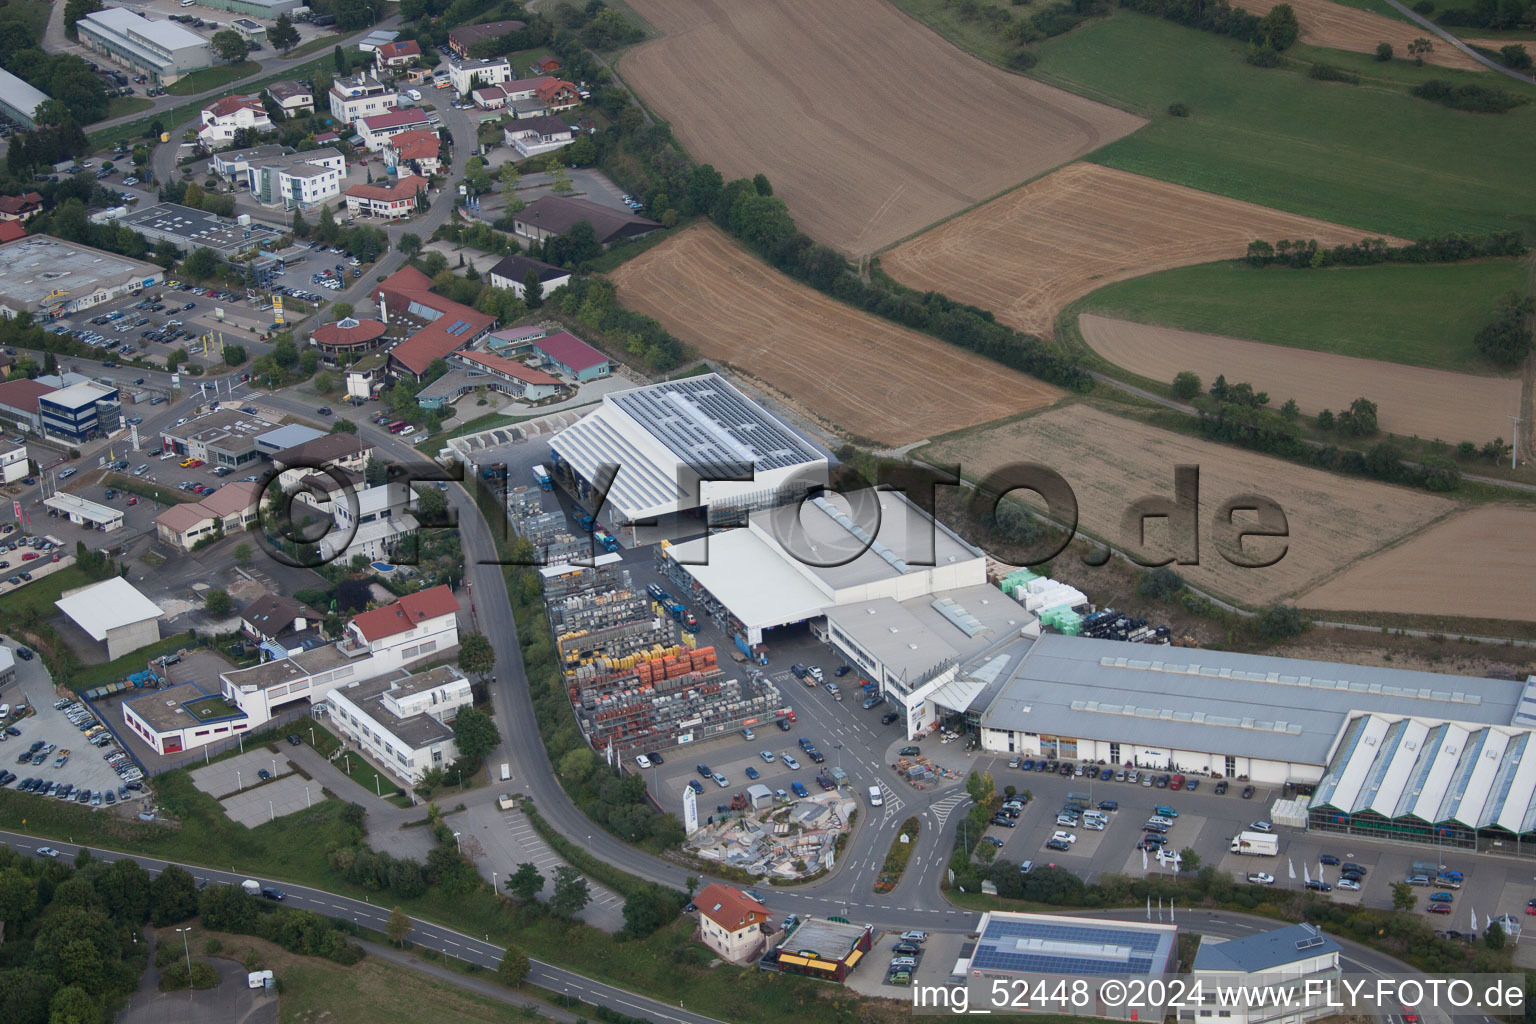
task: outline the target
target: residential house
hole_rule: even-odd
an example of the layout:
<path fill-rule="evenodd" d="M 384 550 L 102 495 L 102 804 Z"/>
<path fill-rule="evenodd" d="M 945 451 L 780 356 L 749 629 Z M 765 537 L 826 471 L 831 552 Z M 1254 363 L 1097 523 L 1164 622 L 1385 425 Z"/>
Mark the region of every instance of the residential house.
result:
<path fill-rule="evenodd" d="M 575 133 L 571 126 L 559 118 L 551 116 L 542 116 L 515 120 L 504 128 L 505 143 L 515 148 L 522 157 L 526 158 L 556 151 L 569 145 L 574 141 Z"/>
<path fill-rule="evenodd" d="M 11 220 L 0 220 L 0 244 L 11 242 L 26 237 L 26 231 L 19 221 Z M 4 367 L 0 367 L 0 372 L 4 372 Z"/>
<path fill-rule="evenodd" d="M 199 541 L 207 537 L 231 533 L 246 528 L 258 519 L 262 491 L 260 481 L 247 481 L 228 484 L 194 502 L 171 506 L 155 518 L 158 537 L 163 541 L 184 551 L 190 550 Z"/>
<path fill-rule="evenodd" d="M 451 86 L 456 94 L 467 95 L 477 86 L 497 85 L 512 80 L 514 76 L 509 61 L 504 57 L 494 58 L 472 58 L 449 61 L 448 68 Z"/>
<path fill-rule="evenodd" d="M 578 88 L 573 84 L 566 81 L 553 79 L 537 87 L 536 97 L 549 109 L 556 112 L 580 106 L 582 100 Z"/>
<path fill-rule="evenodd" d="M 505 90 L 499 86 L 492 85 L 477 88 L 471 91 L 471 98 L 478 107 L 488 110 L 502 109 L 506 106 L 507 98 Z"/>
<path fill-rule="evenodd" d="M 537 75 L 553 74 L 563 68 L 563 62 L 558 58 L 552 55 L 543 55 L 531 63 L 528 70 Z"/>
<path fill-rule="evenodd" d="M 302 478 L 323 467 L 332 467 L 349 473 L 362 473 L 375 450 L 373 445 L 350 433 L 340 432 L 325 435 L 280 451 L 272 456 L 273 465 L 279 472 L 279 485 L 286 487 L 294 485 Z"/>
<path fill-rule="evenodd" d="M 201 113 L 201 127 L 198 133 L 199 139 L 209 147 L 221 146 L 234 140 L 237 131 L 267 131 L 273 126 L 264 104 L 257 95 L 223 97 L 203 107 Z"/>
<path fill-rule="evenodd" d="M 241 631 L 250 641 L 273 657 L 289 657 L 326 642 L 319 627 L 323 621 L 322 615 L 290 596 L 264 592 L 241 611 Z"/>
<path fill-rule="evenodd" d="M 559 267 L 520 255 L 514 254 L 506 257 L 490 270 L 489 279 L 492 287 L 511 289 L 520 299 L 524 298 L 524 284 L 530 271 L 536 273 L 542 290 L 540 295 L 545 296 L 569 282 L 572 273 Z"/>
<path fill-rule="evenodd" d="M 458 646 L 459 640 L 457 618 L 460 606 L 448 585 L 441 585 L 406 595 L 391 604 L 358 614 L 348 624 L 338 647 L 347 656 L 371 655 L 377 661 L 392 662 L 387 668 L 392 669 Z"/>
<path fill-rule="evenodd" d="M 422 110 L 415 108 L 402 108 L 361 119 L 357 124 L 357 133 L 371 152 L 379 152 L 390 139 L 402 133 L 410 131 L 433 131 L 432 122 Z"/>
<path fill-rule="evenodd" d="M 704 943 L 727 961 L 741 965 L 752 962 L 758 958 L 767 942 L 763 927 L 769 918 L 766 907 L 734 887 L 711 882 L 693 898 L 699 914 L 700 933 Z"/>
<path fill-rule="evenodd" d="M 330 720 L 344 739 L 357 746 L 376 763 L 409 786 L 420 782 L 427 771 L 444 769 L 460 757 L 451 723 L 459 709 L 473 704 L 472 685 L 455 667 L 443 666 L 414 675 L 404 670 L 329 690 Z"/>
<path fill-rule="evenodd" d="M 361 74 L 355 77 L 339 79 L 334 82 L 329 93 L 329 110 L 337 120 L 349 125 L 360 119 L 387 113 L 398 107 L 398 95 L 393 87 L 385 85 L 371 75 Z"/>
<path fill-rule="evenodd" d="M 467 58 L 476 43 L 501 37 L 510 33 L 519 31 L 526 27 L 526 23 L 518 20 L 503 20 L 457 27 L 450 30 L 448 36 L 448 46 L 459 58 Z"/>
<path fill-rule="evenodd" d="M 28 475 L 29 457 L 25 443 L 14 443 L 8 441 L 0 441 L 0 483 L 9 484 L 18 482 Z"/>
<path fill-rule="evenodd" d="M 395 135 L 386 142 L 381 152 L 386 166 L 396 168 L 402 165 L 420 175 L 429 176 L 439 173 L 442 169 L 441 150 L 441 139 L 437 131 L 425 129 L 411 129 Z"/>
<path fill-rule="evenodd" d="M 585 200 L 550 195 L 539 198 L 513 216 L 515 234 L 538 241 L 563 234 L 578 222 L 585 221 L 591 224 L 598 241 L 605 246 L 620 240 L 640 237 L 662 228 L 659 223 L 637 215 L 616 211 Z"/>
<path fill-rule="evenodd" d="M 43 198 L 38 192 L 32 191 L 19 196 L 7 195 L 0 195 L 0 221 L 22 221 L 43 209 Z"/>
<path fill-rule="evenodd" d="M 271 83 L 266 90 L 268 96 L 281 108 L 285 115 L 292 116 L 314 112 L 314 98 L 313 89 L 309 84 L 290 80 Z"/>
<path fill-rule="evenodd" d="M 375 59 L 376 69 L 380 72 L 393 71 L 410 66 L 414 62 L 420 59 L 421 51 L 419 43 L 413 40 L 385 43 L 375 50 Z"/>
<path fill-rule="evenodd" d="M 395 179 L 389 186 L 360 184 L 350 187 L 345 194 L 347 209 L 350 213 L 396 220 L 411 216 L 417 212 L 423 195 L 429 186 L 427 180 L 415 175 Z"/>

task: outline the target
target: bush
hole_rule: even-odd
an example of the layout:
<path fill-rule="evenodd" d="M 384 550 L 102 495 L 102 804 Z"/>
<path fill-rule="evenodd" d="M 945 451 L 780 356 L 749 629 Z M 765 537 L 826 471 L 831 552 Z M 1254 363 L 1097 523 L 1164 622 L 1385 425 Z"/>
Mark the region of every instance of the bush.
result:
<path fill-rule="evenodd" d="M 1174 397 L 1184 400 L 1192 399 L 1201 393 L 1203 386 L 1200 376 L 1191 371 L 1181 371 L 1174 378 L 1172 384 L 1172 392 Z"/>
<path fill-rule="evenodd" d="M 1299 635 L 1307 628 L 1307 622 L 1295 607 L 1281 604 L 1276 604 L 1268 607 L 1254 619 L 1256 631 L 1266 640 L 1275 641 L 1291 638 Z"/>
<path fill-rule="evenodd" d="M 1507 67 L 1518 70 L 1527 71 L 1532 68 L 1533 60 L 1525 46 L 1520 44 L 1504 45 L 1499 52 L 1501 60 Z"/>
<path fill-rule="evenodd" d="M 1176 102 L 1169 105 L 1167 109 L 1168 113 L 1172 116 L 1181 118 L 1190 116 L 1190 110 L 1187 104 L 1180 102 Z"/>
<path fill-rule="evenodd" d="M 1274 68 L 1279 66 L 1281 62 L 1280 52 L 1270 45 L 1253 44 L 1249 47 L 1245 59 L 1251 65 L 1262 68 Z"/>
<path fill-rule="evenodd" d="M 1309 68 L 1308 76 L 1313 79 L 1323 81 L 1335 81 L 1355 84 L 1359 84 L 1359 76 L 1352 72 L 1323 63 L 1316 63 Z"/>
<path fill-rule="evenodd" d="M 217 971 L 210 965 L 200 961 L 194 961 L 191 968 L 190 983 L 186 961 L 182 959 L 168 967 L 161 976 L 159 984 L 160 991 L 175 991 L 189 988 L 198 989 L 208 989 L 218 986 L 220 978 Z"/>
<path fill-rule="evenodd" d="M 1455 85 L 1445 80 L 1432 79 L 1410 89 L 1412 95 L 1456 109 L 1483 113 L 1504 113 L 1527 102 L 1524 98 L 1502 89 L 1475 84 Z"/>
<path fill-rule="evenodd" d="M 1394 54 L 1394 50 L 1391 44 L 1386 42 L 1382 42 L 1377 45 L 1375 52 L 1375 59 L 1379 61 L 1386 62 L 1392 60 Z"/>
<path fill-rule="evenodd" d="M 1421 0 L 1413 5 L 1413 10 L 1417 13 L 1426 16 L 1432 15 L 1435 9 L 1435 4 L 1430 0 Z"/>

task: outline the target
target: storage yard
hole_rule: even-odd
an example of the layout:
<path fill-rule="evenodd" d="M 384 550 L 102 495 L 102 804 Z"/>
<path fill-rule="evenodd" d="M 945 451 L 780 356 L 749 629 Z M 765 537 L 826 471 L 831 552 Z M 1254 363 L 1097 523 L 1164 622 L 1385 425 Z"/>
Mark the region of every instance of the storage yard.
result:
<path fill-rule="evenodd" d="M 1070 302 L 1107 283 L 1174 267 L 1242 256 L 1253 239 L 1310 238 L 1327 245 L 1357 242 L 1369 233 L 1090 163 L 1075 163 L 968 212 L 898 246 L 881 256 L 881 267 L 895 279 L 916 289 L 941 291 L 952 298 L 991 310 L 1004 322 L 1045 337 L 1051 334 L 1056 316 Z"/>
<path fill-rule="evenodd" d="M 1311 45 L 1361 53 L 1374 53 L 1379 42 L 1390 43 L 1397 58 L 1406 59 L 1409 44 L 1427 33 L 1419 27 L 1406 21 L 1330 0 L 1249 0 L 1240 6 L 1261 18 L 1281 2 L 1289 3 L 1294 10 L 1300 26 L 1300 41 Z M 1434 38 L 1434 50 L 1424 58 L 1426 63 L 1465 70 L 1484 71 L 1484 66 L 1448 44 Z M 1468 30 L 1452 30 L 1461 36 Z M 1506 44 L 1499 42 L 1493 49 Z"/>
<path fill-rule="evenodd" d="M 1136 116 L 997 69 L 949 45 L 881 0 L 786 0 L 728 5 L 705 0 L 633 0 L 632 8 L 666 35 L 626 52 L 618 66 L 625 80 L 697 160 L 713 163 L 728 178 L 765 173 L 803 231 L 850 255 L 873 252 L 959 210 L 1132 132 L 1145 122 Z"/>
<path fill-rule="evenodd" d="M 1528 594 L 1536 572 L 1536 546 L 1526 541 L 1536 529 L 1536 508 L 1496 505 L 1470 509 L 1432 526 L 1389 549 L 1357 563 L 1297 598 L 1296 604 L 1307 609 L 1392 612 L 1441 616 L 1448 615 L 1529 622 L 1536 621 L 1536 605 L 1512 595 Z"/>
<path fill-rule="evenodd" d="M 1051 386 L 934 338 L 861 312 L 783 276 L 742 249 L 714 226 L 700 223 L 626 262 L 611 275 L 624 305 L 654 317 L 707 358 L 724 361 L 794 400 L 812 416 L 825 417 L 854 435 L 889 444 L 906 443 L 1048 405 L 1063 394 Z"/>
<path fill-rule="evenodd" d="M 1213 548 L 1208 518 L 1201 518 L 1201 565 L 1173 567 L 1193 585 L 1243 602 L 1264 603 L 1301 592 L 1345 565 L 1415 531 L 1456 507 L 1450 501 L 1412 490 L 1340 476 L 1145 425 L 1076 404 L 942 441 L 921 450 L 920 457 L 935 463 L 959 462 L 967 478 L 975 479 L 1004 464 L 1022 460 L 1039 462 L 1061 474 L 1075 491 L 1084 532 L 1120 542 L 1121 517 L 1131 502 L 1144 495 L 1172 495 L 1174 467 L 1185 463 L 1199 466 L 1201 509 L 1212 509 L 1229 497 L 1244 493 L 1269 495 L 1280 504 L 1288 517 L 1290 534 L 1287 555 L 1270 568 L 1250 569 L 1230 565 Z M 1162 537 L 1155 519 L 1149 523 L 1149 540 Z M 1254 550 L 1267 550 L 1267 542 L 1251 541 Z"/>
<path fill-rule="evenodd" d="M 1520 379 L 1476 376 L 1137 323 L 1085 313 L 1077 321 L 1085 344 L 1113 364 L 1164 384 L 1178 371 L 1193 370 L 1208 384 L 1223 373 L 1230 382 L 1246 381 L 1269 394 L 1275 407 L 1294 397 L 1303 413 L 1315 414 L 1325 408 L 1337 411 L 1363 395 L 1377 401 L 1380 429 L 1401 435 L 1482 442 L 1509 434 L 1509 415 L 1520 407 Z"/>

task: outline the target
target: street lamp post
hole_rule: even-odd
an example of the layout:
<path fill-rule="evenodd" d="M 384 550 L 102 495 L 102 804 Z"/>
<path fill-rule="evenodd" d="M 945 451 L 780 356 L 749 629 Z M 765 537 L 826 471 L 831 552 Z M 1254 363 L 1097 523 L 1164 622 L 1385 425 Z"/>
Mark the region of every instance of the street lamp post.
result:
<path fill-rule="evenodd" d="M 241 773 L 237 768 L 236 772 L 237 778 L 237 790 L 243 788 L 243 784 L 241 780 Z"/>
<path fill-rule="evenodd" d="M 462 846 L 460 840 L 461 833 L 456 830 L 453 834 L 458 852 L 462 855 Z"/>
<path fill-rule="evenodd" d="M 189 945 L 187 935 L 191 930 L 191 925 L 184 928 L 176 928 L 176 932 L 183 934 L 184 944 L 184 951 L 186 955 L 186 960 L 188 972 L 188 977 L 189 993 L 191 990 L 191 969 Z"/>

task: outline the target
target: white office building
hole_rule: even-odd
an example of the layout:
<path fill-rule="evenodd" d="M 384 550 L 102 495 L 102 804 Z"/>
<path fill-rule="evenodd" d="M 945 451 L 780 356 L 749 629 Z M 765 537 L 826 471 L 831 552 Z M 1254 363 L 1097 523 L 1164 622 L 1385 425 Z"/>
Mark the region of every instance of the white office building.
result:
<path fill-rule="evenodd" d="M 1190 1024 L 1294 1024 L 1340 1013 L 1340 1007 L 1327 1005 L 1324 986 L 1332 982 L 1336 995 L 1341 974 L 1341 946 L 1314 924 L 1300 924 L 1227 940 L 1202 935 L 1189 980 L 1193 988 L 1204 996 L 1204 1002 L 1191 1001 L 1178 1007 L 1178 1020 Z M 1221 991 L 1232 994 L 1221 999 Z"/>
<path fill-rule="evenodd" d="M 214 59 L 207 39 L 168 20 L 152 21 L 123 8 L 110 7 L 87 15 L 76 22 L 80 44 L 122 65 L 143 74 L 159 85 L 171 84 L 193 71 L 209 67 Z"/>
<path fill-rule="evenodd" d="M 334 728 L 345 739 L 363 750 L 372 760 L 409 785 L 417 783 L 428 770 L 445 768 L 459 757 L 451 722 L 460 708 L 473 704 L 471 682 L 452 667 L 443 666 L 418 674 L 401 671 L 332 689 L 327 699 Z"/>
<path fill-rule="evenodd" d="M 309 210 L 339 196 L 346 173 L 346 160 L 338 150 L 329 147 L 274 157 L 251 163 L 245 171 L 245 181 L 253 198 L 266 205 L 279 206 L 286 210 L 298 209 Z"/>
<path fill-rule="evenodd" d="M 478 59 L 450 60 L 448 67 L 451 86 L 456 94 L 467 95 L 473 87 L 498 85 L 514 78 L 508 59 L 504 57 Z"/>
<path fill-rule="evenodd" d="M 336 119 L 349 125 L 361 118 L 387 113 L 398 107 L 398 94 L 392 86 L 387 86 L 371 75 L 361 74 L 355 77 L 339 79 L 334 82 L 328 94 L 330 112 Z"/>

